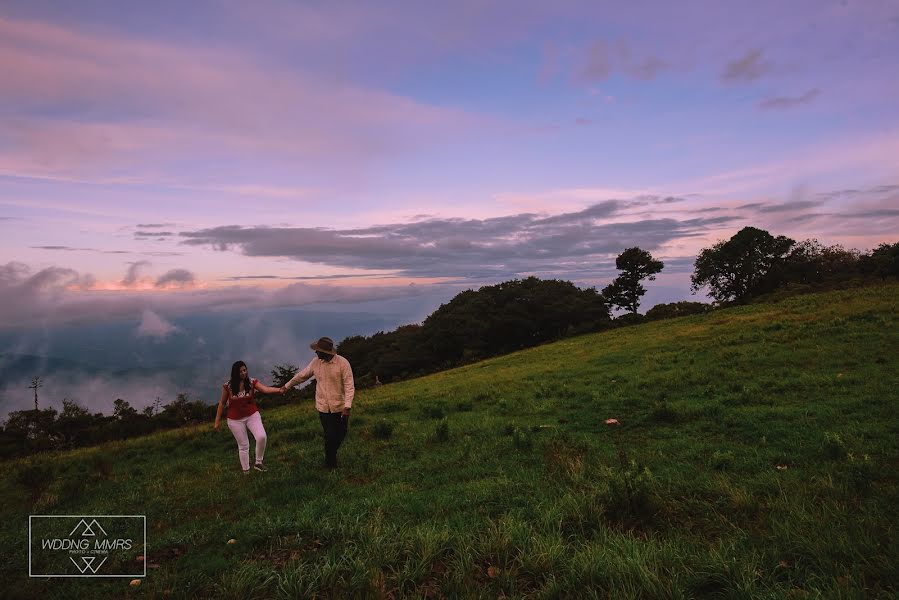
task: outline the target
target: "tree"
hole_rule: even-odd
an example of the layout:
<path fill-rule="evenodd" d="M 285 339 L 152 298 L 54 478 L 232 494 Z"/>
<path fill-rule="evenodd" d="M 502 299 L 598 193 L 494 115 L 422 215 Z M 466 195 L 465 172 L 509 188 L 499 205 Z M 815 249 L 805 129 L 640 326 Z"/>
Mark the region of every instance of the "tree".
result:
<path fill-rule="evenodd" d="M 557 280 L 542 280 L 534 277 L 482 287 L 476 291 L 463 291 L 426 318 L 422 326 L 423 349 L 432 353 L 431 366 L 433 370 L 518 350 L 571 335 L 599 330 L 609 326 L 610 319 L 606 300 L 593 288 L 579 289 L 572 282 Z"/>
<path fill-rule="evenodd" d="M 102 415 L 91 415 L 87 409 L 78 405 L 74 400 L 63 398 L 63 409 L 56 422 L 55 427 L 60 437 L 61 447 L 73 447 L 79 443 L 89 440 L 93 428 L 103 422 Z"/>
<path fill-rule="evenodd" d="M 647 291 L 640 282 L 644 279 L 655 280 L 655 275 L 663 269 L 664 263 L 653 258 L 650 253 L 637 247 L 632 247 L 623 251 L 616 259 L 616 267 L 621 273 L 616 279 L 603 289 L 602 294 L 608 301 L 612 305 L 636 314 L 639 307 L 640 299 Z"/>
<path fill-rule="evenodd" d="M 899 242 L 892 244 L 882 243 L 869 254 L 862 255 L 860 262 L 860 267 L 864 273 L 878 276 L 885 279 L 887 277 L 899 277 Z"/>
<path fill-rule="evenodd" d="M 783 287 L 792 286 L 793 289 L 837 283 L 858 275 L 859 252 L 855 250 L 846 250 L 841 245 L 825 246 L 815 239 L 807 239 L 795 244 L 781 262 L 774 266 L 756 287 L 757 293 L 767 293 Z"/>
<path fill-rule="evenodd" d="M 137 416 L 137 410 L 132 407 L 128 402 L 122 399 L 116 399 L 114 402 L 113 416 L 120 421 L 128 420 Z"/>
<path fill-rule="evenodd" d="M 31 385 L 28 387 L 34 391 L 34 397 L 35 411 L 39 411 L 38 398 L 38 389 L 42 387 L 42 378 L 36 376 L 32 378 Z"/>
<path fill-rule="evenodd" d="M 271 373 L 273 380 L 272 387 L 281 387 L 283 386 L 294 377 L 299 370 L 298 366 L 290 364 L 279 364 L 274 367 Z"/>
<path fill-rule="evenodd" d="M 188 393 L 178 393 L 174 401 L 164 406 L 160 414 L 163 421 L 174 424 L 184 424 L 193 421 L 199 421 L 208 417 L 207 413 L 213 413 L 215 408 L 200 401 L 191 401 Z"/>
<path fill-rule="evenodd" d="M 646 318 L 649 320 L 656 320 L 681 317 L 684 316 L 708 312 L 712 307 L 708 304 L 699 302 L 681 301 L 682 302 L 657 304 L 646 312 Z"/>
<path fill-rule="evenodd" d="M 53 449 L 56 443 L 56 435 L 54 429 L 57 413 L 53 408 L 38 410 L 28 410 L 16 411 L 9 413 L 4 430 L 17 440 L 21 451 L 29 452 Z"/>
<path fill-rule="evenodd" d="M 752 227 L 745 227 L 727 241 L 720 241 L 710 248 L 706 248 L 701 251 L 694 264 L 694 272 L 691 278 L 693 294 L 707 286 L 710 290 L 709 294 L 719 302 L 734 301 L 740 302 L 763 291 L 762 286 L 769 274 L 782 265 L 785 256 L 796 242 L 784 236 L 773 237 L 769 232 Z"/>

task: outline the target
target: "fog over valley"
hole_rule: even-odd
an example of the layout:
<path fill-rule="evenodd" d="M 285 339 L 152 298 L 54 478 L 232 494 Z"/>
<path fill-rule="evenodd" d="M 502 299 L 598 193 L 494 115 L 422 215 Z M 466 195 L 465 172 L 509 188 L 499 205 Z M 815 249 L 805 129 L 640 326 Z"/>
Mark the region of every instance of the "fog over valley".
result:
<path fill-rule="evenodd" d="M 252 376 L 270 383 L 270 371 L 277 364 L 305 364 L 312 356 L 308 343 L 326 334 L 338 341 L 350 335 L 368 335 L 425 317 L 407 304 L 408 312 L 397 313 L 394 306 L 381 307 L 381 312 L 339 312 L 332 309 L 308 310 L 282 309 L 259 311 L 197 314 L 168 319 L 152 311 L 145 311 L 139 321 L 122 319 L 104 323 L 0 332 L 0 344 L 5 349 L 0 356 L 0 419 L 11 411 L 34 408 L 33 392 L 28 388 L 33 377 L 41 377 L 43 385 L 38 391 L 40 407 L 61 409 L 63 399 L 67 398 L 95 412 L 111 413 L 114 399 L 122 398 L 138 409 L 151 405 L 160 397 L 162 405 L 172 401 L 179 392 L 189 393 L 193 399 L 214 402 L 218 400 L 218 385 L 228 377 L 231 364 L 237 360 L 246 361 Z"/>

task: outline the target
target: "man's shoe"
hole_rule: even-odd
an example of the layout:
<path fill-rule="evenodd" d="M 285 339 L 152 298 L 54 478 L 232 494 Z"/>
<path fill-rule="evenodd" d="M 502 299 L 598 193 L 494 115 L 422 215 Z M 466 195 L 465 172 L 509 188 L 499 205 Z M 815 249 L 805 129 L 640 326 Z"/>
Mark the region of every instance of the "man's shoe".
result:
<path fill-rule="evenodd" d="M 255 463 L 254 468 L 256 470 L 262 472 L 267 472 L 267 467 L 262 463 Z"/>
<path fill-rule="evenodd" d="M 242 471 L 245 476 L 250 474 L 250 470 L 248 469 Z"/>

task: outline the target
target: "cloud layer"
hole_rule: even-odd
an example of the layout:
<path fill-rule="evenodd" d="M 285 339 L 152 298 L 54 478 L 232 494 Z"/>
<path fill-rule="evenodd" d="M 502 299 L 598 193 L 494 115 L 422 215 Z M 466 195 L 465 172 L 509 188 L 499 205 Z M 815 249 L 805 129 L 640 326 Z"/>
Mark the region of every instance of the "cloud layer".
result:
<path fill-rule="evenodd" d="M 0 173 L 44 177 L 72 177 L 106 181 L 158 180 L 160 167 L 168 172 L 171 184 L 179 162 L 191 162 L 199 154 L 222 161 L 242 159 L 252 154 L 280 165 L 315 162 L 319 170 L 333 160 L 362 164 L 389 153 L 412 149 L 424 140 L 451 136 L 479 121 L 459 111 L 428 105 L 403 96 L 326 78 L 310 71 L 258 64 L 249 54 L 219 48 L 180 46 L 113 34 L 97 35 L 44 22 L 7 18 L 0 14 L 0 39 L 5 40 L 0 66 L 4 81 L 3 104 L 21 107 L 1 114 Z M 72 112 L 91 117 L 67 118 Z"/>
<path fill-rule="evenodd" d="M 668 217 L 636 219 L 627 215 L 636 208 L 669 203 L 671 199 L 654 197 L 626 202 L 611 200 L 595 204 L 579 211 L 549 216 L 527 213 L 487 219 L 429 219 L 408 223 L 399 223 L 344 230 L 330 229 L 225 226 L 181 233 L 186 245 L 209 246 L 222 250 L 234 248 L 249 256 L 286 257 L 301 261 L 338 267 L 386 271 L 406 277 L 507 278 L 537 272 L 555 271 L 569 275 L 582 271 L 595 272 L 599 264 L 633 244 L 653 251 L 674 240 L 697 236 L 734 221 L 736 217 L 725 215 L 679 219 Z"/>
<path fill-rule="evenodd" d="M 321 303 L 330 304 L 356 303 L 418 296 L 435 292 L 422 286 L 384 285 L 354 286 L 347 285 L 315 284 L 300 281 L 275 290 L 238 286 L 214 289 L 193 289 L 181 285 L 177 291 L 164 282 L 161 291 L 151 286 L 147 289 L 95 290 L 95 277 L 70 269 L 51 267 L 36 271 L 21 263 L 0 264 L 0 329 L 47 327 L 121 319 L 137 320 L 139 334 L 152 337 L 163 337 L 173 332 L 167 320 L 173 316 L 220 310 L 248 310 L 281 307 L 298 307 Z M 168 278 L 183 276 L 169 272 Z"/>

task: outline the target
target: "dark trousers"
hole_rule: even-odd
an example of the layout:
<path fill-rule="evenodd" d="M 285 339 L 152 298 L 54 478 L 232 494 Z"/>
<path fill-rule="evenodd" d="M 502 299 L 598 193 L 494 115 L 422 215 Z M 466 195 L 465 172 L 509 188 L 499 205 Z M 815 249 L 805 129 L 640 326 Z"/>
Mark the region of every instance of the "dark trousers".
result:
<path fill-rule="evenodd" d="M 346 436 L 348 428 L 348 418 L 343 418 L 341 413 L 329 413 L 319 412 L 321 424 L 323 428 L 325 445 L 325 462 L 327 467 L 336 467 L 337 461 L 337 451 Z"/>

